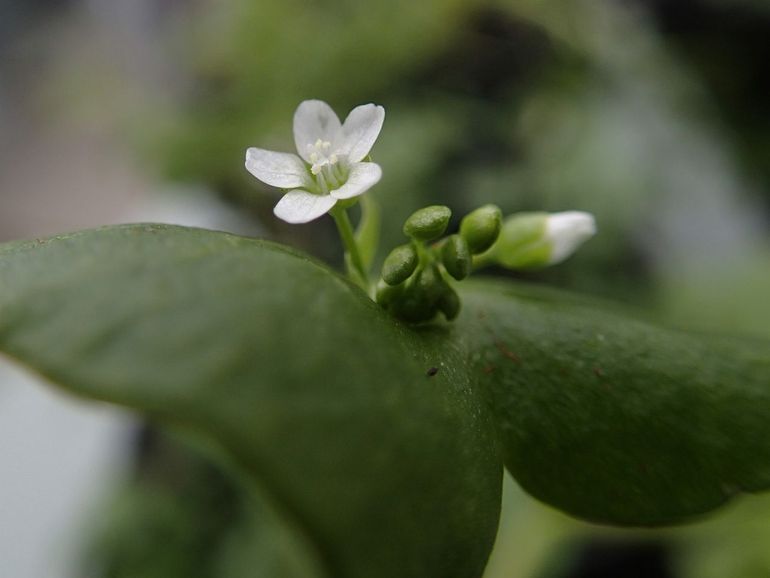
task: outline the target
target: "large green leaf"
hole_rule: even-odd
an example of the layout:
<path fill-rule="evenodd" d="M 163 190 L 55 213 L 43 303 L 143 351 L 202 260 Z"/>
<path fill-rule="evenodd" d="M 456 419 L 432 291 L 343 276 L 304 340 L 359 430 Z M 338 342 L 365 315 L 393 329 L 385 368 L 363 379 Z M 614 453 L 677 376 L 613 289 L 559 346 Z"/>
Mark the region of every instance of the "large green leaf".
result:
<path fill-rule="evenodd" d="M 125 226 L 0 247 L 0 348 L 70 390 L 86 396 L 126 404 L 168 422 L 183 425 L 214 438 L 270 495 L 289 524 L 316 553 L 329 577 L 474 577 L 480 574 L 492 540 L 499 508 L 501 457 L 522 486 L 537 497 L 583 518 L 621 524 L 655 524 L 679 521 L 714 508 L 736 492 L 761 490 L 770 484 L 770 347 L 765 341 L 715 339 L 660 328 L 597 303 L 563 293 L 507 283 L 465 283 L 464 310 L 457 322 L 411 328 L 389 318 L 358 289 L 317 262 L 276 245 L 213 232 L 163 226 Z"/>
<path fill-rule="evenodd" d="M 508 469 L 525 489 L 536 497 L 583 519 L 625 525 L 651 525 L 677 522 L 712 509 L 737 493 L 758 491 L 770 487 L 770 343 L 761 340 L 716 338 L 664 329 L 591 301 L 560 292 L 502 284 L 478 284 L 465 294 L 465 313 L 457 322 L 475 362 L 477 380 L 490 391 Z"/>
<path fill-rule="evenodd" d="M 273 244 L 213 232 L 165 226 L 125 226 L 6 246 L 0 250 L 0 348 L 67 389 L 88 397 L 121 403 L 214 439 L 268 492 L 292 527 L 308 539 L 329 577 L 372 578 L 472 578 L 480 575 L 493 541 L 500 505 L 502 466 L 489 413 L 450 349 L 440 353 L 404 327 L 396 324 L 358 289 L 316 262 Z M 432 366 L 443 369 L 433 376 L 426 375 Z"/>

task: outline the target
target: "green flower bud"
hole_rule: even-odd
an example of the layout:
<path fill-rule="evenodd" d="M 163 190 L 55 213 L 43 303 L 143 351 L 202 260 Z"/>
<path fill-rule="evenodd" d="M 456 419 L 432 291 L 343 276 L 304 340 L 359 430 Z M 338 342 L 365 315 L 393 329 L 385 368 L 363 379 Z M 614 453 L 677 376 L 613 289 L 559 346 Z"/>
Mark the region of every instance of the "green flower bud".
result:
<path fill-rule="evenodd" d="M 427 295 L 415 285 L 411 285 L 406 291 L 393 302 L 390 309 L 393 315 L 400 319 L 410 323 L 420 323 L 431 320 L 435 315 L 435 306 L 430 303 Z"/>
<path fill-rule="evenodd" d="M 451 235 L 443 244 L 441 251 L 442 261 L 448 273 L 457 280 L 461 280 L 465 278 L 470 274 L 472 259 L 468 245 L 464 238 L 459 235 Z"/>
<path fill-rule="evenodd" d="M 473 211 L 464 217 L 460 226 L 460 235 L 465 239 L 472 254 L 479 254 L 489 249 L 496 241 L 500 233 L 502 221 L 502 214 L 500 208 L 495 205 L 489 204 L 481 207 Z"/>
<path fill-rule="evenodd" d="M 424 293 L 431 305 L 435 305 L 441 297 L 448 286 L 441 274 L 436 264 L 433 265 L 421 271 L 416 281 L 415 285 L 420 291 Z"/>
<path fill-rule="evenodd" d="M 438 307 L 448 321 L 455 319 L 459 313 L 461 308 L 461 304 L 459 296 L 451 287 L 447 286 L 445 292 L 440 299 L 437 304 Z"/>
<path fill-rule="evenodd" d="M 448 287 L 437 267 L 435 265 L 418 272 L 416 278 L 407 282 L 405 292 L 394 301 L 391 310 L 395 316 L 410 323 L 420 323 L 428 321 L 434 318 L 437 312 L 437 304 Z"/>
<path fill-rule="evenodd" d="M 434 205 L 420 209 L 412 214 L 406 221 L 403 228 L 404 234 L 417 240 L 424 241 L 430 241 L 437 238 L 443 234 L 447 227 L 451 216 L 451 210 L 445 206 Z"/>
<path fill-rule="evenodd" d="M 403 284 L 394 286 L 387 284 L 384 280 L 380 279 L 377 284 L 376 288 L 375 297 L 378 304 L 386 308 L 390 307 L 393 304 L 403 295 L 405 288 Z"/>
<path fill-rule="evenodd" d="M 418 261 L 418 256 L 416 250 L 411 244 L 395 247 L 385 259 L 382 269 L 382 277 L 385 282 L 390 285 L 398 285 L 410 277 L 417 267 Z"/>

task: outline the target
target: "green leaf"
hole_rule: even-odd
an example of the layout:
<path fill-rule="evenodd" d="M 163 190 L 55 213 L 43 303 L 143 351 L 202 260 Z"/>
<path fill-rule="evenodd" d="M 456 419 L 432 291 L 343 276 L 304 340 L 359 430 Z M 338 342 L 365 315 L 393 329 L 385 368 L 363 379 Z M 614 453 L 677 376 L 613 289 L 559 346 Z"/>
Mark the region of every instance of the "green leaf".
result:
<path fill-rule="evenodd" d="M 205 231 L 163 226 L 125 226 L 0 247 L 0 348 L 73 392 L 138 408 L 164 422 L 180 425 L 211 437 L 266 491 L 288 522 L 317 553 L 327 574 L 336 577 L 479 577 L 493 538 L 500 500 L 500 445 L 508 468 L 529 493 L 577 516 L 608 523 L 644 525 L 677 522 L 712 509 L 739 491 L 756 491 L 770 487 L 770 353 L 768 342 L 717 338 L 664 329 L 602 304 L 560 292 L 505 283 L 464 282 L 462 312 L 457 321 L 412 328 L 392 319 L 353 285 L 306 256 L 270 243 Z"/>
<path fill-rule="evenodd" d="M 176 425 L 213 440 L 273 499 L 277 510 L 301 536 L 298 542 L 312 544 L 328 577 L 366 578 L 474 578 L 480 576 L 493 541 L 499 512 L 502 468 L 490 414 L 450 349 L 442 350 L 393 320 L 356 287 L 313 260 L 275 244 L 207 231 L 163 226 L 123 226 L 0 247 L 0 348 L 72 393 L 131 406 L 164 423 Z"/>
<path fill-rule="evenodd" d="M 476 377 L 490 391 L 508 469 L 525 489 L 538 498 L 584 519 L 623 525 L 651 525 L 678 522 L 713 509 L 740 492 L 754 492 L 770 487 L 770 342 L 758 340 L 717 338 L 664 329 L 595 302 L 560 292 L 501 284 L 470 284 L 456 329 L 472 346 Z"/>

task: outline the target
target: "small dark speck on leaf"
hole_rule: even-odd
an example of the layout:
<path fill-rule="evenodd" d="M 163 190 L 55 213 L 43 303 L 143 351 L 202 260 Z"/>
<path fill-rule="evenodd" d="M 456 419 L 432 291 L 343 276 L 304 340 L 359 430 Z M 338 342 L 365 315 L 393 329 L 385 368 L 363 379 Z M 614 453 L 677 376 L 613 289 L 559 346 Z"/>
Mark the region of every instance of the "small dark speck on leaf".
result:
<path fill-rule="evenodd" d="M 438 367 L 432 367 L 428 369 L 427 374 L 428 377 L 432 377 L 436 375 L 437 374 L 439 370 Z"/>

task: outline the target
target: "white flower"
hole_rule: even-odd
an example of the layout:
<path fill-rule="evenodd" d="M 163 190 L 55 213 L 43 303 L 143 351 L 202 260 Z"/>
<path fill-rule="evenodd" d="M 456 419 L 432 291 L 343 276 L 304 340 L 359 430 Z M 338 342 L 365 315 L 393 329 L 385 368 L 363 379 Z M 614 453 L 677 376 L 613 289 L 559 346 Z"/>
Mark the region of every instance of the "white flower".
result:
<path fill-rule="evenodd" d="M 301 102 L 295 113 L 293 127 L 295 144 L 299 155 L 270 151 L 252 147 L 247 150 L 245 166 L 249 172 L 264 183 L 289 190 L 274 208 L 274 214 L 284 221 L 295 224 L 309 222 L 330 211 L 339 200 L 351 199 L 362 194 L 379 181 L 382 175 L 380 166 L 372 162 L 361 162 L 368 154 L 381 130 L 385 115 L 383 107 L 368 103 L 354 108 L 342 123 L 328 104 L 318 99 Z"/>
<path fill-rule="evenodd" d="M 567 211 L 551 214 L 547 217 L 545 229 L 545 236 L 551 246 L 551 250 L 548 265 L 555 264 L 562 262 L 570 256 L 586 241 L 596 234 L 595 218 L 590 213 L 579 211 Z"/>

